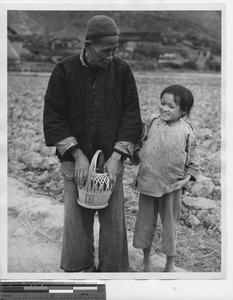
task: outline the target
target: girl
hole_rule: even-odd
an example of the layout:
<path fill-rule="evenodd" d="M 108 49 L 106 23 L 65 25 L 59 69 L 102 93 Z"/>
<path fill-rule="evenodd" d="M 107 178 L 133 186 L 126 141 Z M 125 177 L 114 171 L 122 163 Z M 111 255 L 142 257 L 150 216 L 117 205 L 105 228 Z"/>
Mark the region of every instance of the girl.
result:
<path fill-rule="evenodd" d="M 158 213 L 159 212 L 163 228 L 162 237 L 162 251 L 167 258 L 164 272 L 174 272 L 174 257 L 176 253 L 177 230 L 176 229 L 180 214 L 182 188 L 186 185 L 189 180 L 196 181 L 199 171 L 199 156 L 196 141 L 191 126 L 183 120 L 183 116 L 189 116 L 192 107 L 194 102 L 193 96 L 190 90 L 180 85 L 173 85 L 164 89 L 160 95 L 159 112 L 159 116 L 151 114 L 146 118 L 143 133 L 139 143 L 135 146 L 133 160 L 134 165 L 140 163 L 135 185 L 140 193 L 139 200 L 139 209 L 135 226 L 133 242 L 133 247 L 143 249 L 144 259 L 144 272 L 153 272 L 150 256 L 151 245 L 156 227 Z"/>

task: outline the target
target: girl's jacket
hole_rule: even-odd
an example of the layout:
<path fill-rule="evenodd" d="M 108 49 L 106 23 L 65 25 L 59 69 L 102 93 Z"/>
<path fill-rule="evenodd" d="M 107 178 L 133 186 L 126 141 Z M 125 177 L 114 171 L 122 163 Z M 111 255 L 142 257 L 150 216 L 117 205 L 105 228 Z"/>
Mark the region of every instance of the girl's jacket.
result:
<path fill-rule="evenodd" d="M 135 183 L 138 190 L 141 193 L 156 197 L 160 197 L 164 194 L 169 193 L 170 185 L 177 181 L 182 179 L 191 174 L 191 180 L 195 181 L 199 174 L 200 157 L 198 151 L 198 147 L 191 126 L 181 118 L 176 122 L 169 125 L 158 116 L 151 113 L 149 116 L 145 118 L 143 126 L 143 132 L 139 142 L 135 145 L 132 163 L 136 165 L 140 163 Z"/>

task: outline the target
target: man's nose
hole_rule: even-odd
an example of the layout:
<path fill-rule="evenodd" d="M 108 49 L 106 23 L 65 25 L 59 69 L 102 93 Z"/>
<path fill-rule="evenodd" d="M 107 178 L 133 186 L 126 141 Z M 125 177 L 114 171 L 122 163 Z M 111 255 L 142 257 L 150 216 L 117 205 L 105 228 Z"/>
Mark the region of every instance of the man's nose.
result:
<path fill-rule="evenodd" d="M 108 53 L 106 59 L 108 60 L 112 60 L 113 58 L 113 52 L 112 51 Z"/>

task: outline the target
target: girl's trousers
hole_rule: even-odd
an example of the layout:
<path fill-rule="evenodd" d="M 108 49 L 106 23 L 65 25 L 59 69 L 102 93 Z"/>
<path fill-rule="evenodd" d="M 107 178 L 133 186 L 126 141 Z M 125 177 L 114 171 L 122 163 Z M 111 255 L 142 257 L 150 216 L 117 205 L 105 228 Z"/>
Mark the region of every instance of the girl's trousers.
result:
<path fill-rule="evenodd" d="M 152 245 L 153 240 L 155 231 L 157 224 L 157 218 L 159 213 L 160 215 L 162 226 L 162 247 L 161 251 L 167 256 L 173 256 L 176 254 L 177 234 L 177 223 L 179 222 L 180 216 L 181 197 L 182 191 L 178 190 L 168 194 L 166 194 L 161 197 L 157 197 L 149 196 L 144 194 L 140 194 L 139 201 L 139 209 L 135 226 L 133 242 L 133 247 L 143 249 L 148 247 Z"/>

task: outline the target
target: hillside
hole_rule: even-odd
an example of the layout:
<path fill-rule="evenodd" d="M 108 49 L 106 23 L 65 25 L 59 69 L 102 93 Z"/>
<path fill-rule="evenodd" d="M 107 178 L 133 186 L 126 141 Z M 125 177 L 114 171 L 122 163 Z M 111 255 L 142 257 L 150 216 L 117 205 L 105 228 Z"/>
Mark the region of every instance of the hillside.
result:
<path fill-rule="evenodd" d="M 212 39 L 219 43 L 221 39 L 221 15 L 220 11 L 98 11 L 98 14 L 105 14 L 113 18 L 116 22 L 121 32 L 147 32 L 151 33 L 158 32 L 162 35 L 171 34 L 178 34 L 183 36 L 191 33 L 207 39 Z M 16 11 L 8 11 L 8 25 L 20 34 L 24 34 L 53 35 L 67 27 L 72 26 L 74 35 L 78 34 L 78 36 L 82 39 L 84 35 L 87 21 L 92 15 L 96 14 L 96 11 Z"/>

